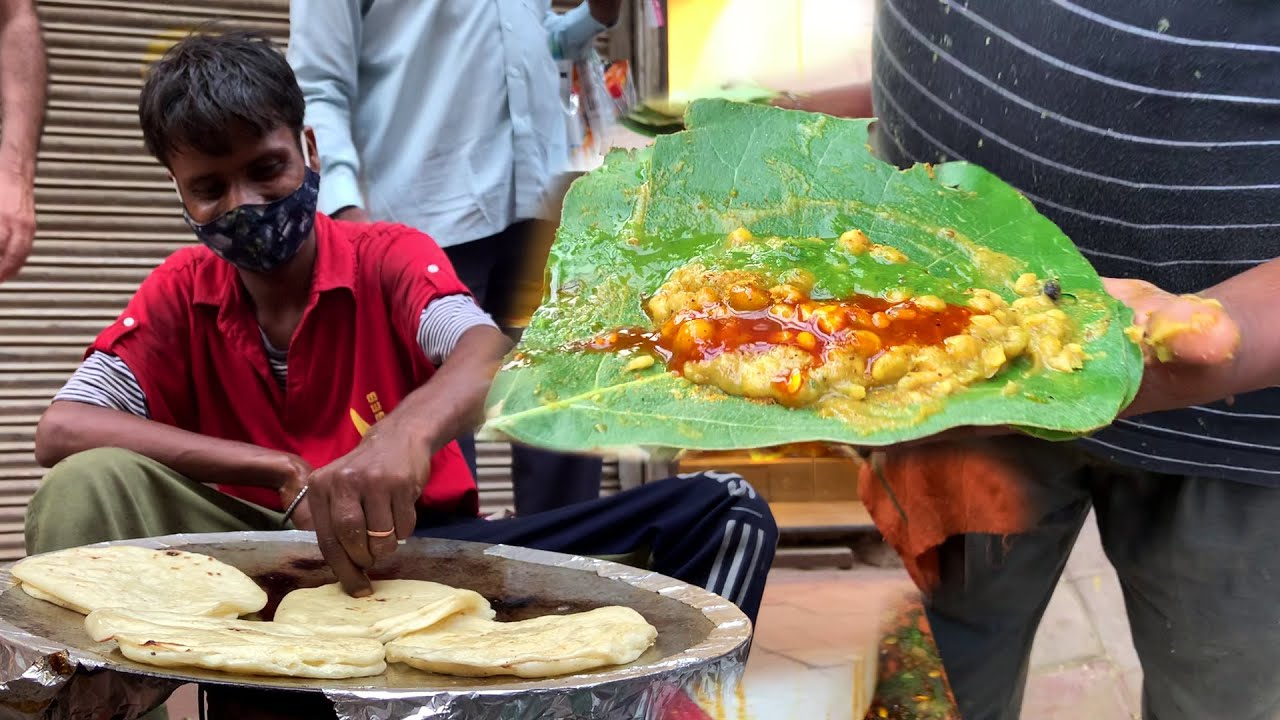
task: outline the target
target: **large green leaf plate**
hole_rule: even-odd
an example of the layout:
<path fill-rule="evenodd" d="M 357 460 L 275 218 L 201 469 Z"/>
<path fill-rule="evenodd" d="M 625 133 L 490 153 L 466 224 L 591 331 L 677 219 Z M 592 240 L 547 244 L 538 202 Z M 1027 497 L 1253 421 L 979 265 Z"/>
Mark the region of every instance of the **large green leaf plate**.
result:
<path fill-rule="evenodd" d="M 1099 277 L 1069 239 L 1015 190 L 978 166 L 957 162 L 900 171 L 875 158 L 868 148 L 868 120 L 847 120 L 750 104 L 705 99 L 689 107 L 686 131 L 660 137 L 650 149 L 610 153 L 603 167 L 576 181 L 565 200 L 562 221 L 548 262 L 548 293 L 490 394 L 487 432 L 550 449 L 588 451 L 633 448 L 738 449 L 814 440 L 877 446 L 921 438 L 958 426 L 1014 425 L 1046 438 L 1067 439 L 1107 426 L 1135 395 L 1142 373 L 1141 351 L 1123 335 L 1132 313 L 1104 292 Z M 939 401 L 909 407 L 862 402 L 858 416 L 841 421 L 815 412 L 729 396 L 713 387 L 697 386 L 658 365 L 640 372 L 624 370 L 628 357 L 567 349 L 606 330 L 628 326 L 653 327 L 642 306 L 673 269 L 697 258 L 709 265 L 778 271 L 801 266 L 816 276 L 815 297 L 845 297 L 853 293 L 881 294 L 894 287 L 962 303 L 967 289 L 984 286 L 1012 300 L 1014 280 L 1024 271 L 1059 280 L 1063 307 L 1081 330 L 1089 359 L 1082 370 L 1068 374 L 1033 369 L 1026 360 L 1016 361 L 995 377 Z M 851 227 L 861 229 L 875 242 L 893 245 L 910 257 L 908 265 L 889 265 L 845 252 L 832 240 Z M 728 251 L 724 235 L 742 225 L 757 235 L 794 239 L 757 252 Z"/>

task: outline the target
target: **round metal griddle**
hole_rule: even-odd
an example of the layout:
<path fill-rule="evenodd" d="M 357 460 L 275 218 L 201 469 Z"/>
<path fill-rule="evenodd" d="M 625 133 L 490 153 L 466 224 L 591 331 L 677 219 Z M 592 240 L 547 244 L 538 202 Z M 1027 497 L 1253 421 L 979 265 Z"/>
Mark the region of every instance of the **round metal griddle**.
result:
<path fill-rule="evenodd" d="M 658 717 L 642 705 L 656 707 L 676 688 L 706 688 L 741 672 L 751 631 L 749 620 L 733 605 L 708 591 L 669 578 L 604 561 L 512 547 L 415 537 L 402 544 L 394 556 L 370 574 L 373 579 L 422 579 L 473 590 L 490 600 L 501 622 L 576 612 L 609 605 L 624 605 L 639 611 L 658 631 L 656 644 L 632 664 L 550 679 L 524 680 L 515 677 L 465 678 L 430 674 L 394 662 L 379 676 L 342 680 L 313 680 L 225 674 L 208 670 L 149 667 L 123 657 L 112 643 L 94 643 L 85 631 L 82 615 L 27 596 L 15 582 L 6 566 L 0 566 L 0 656 L 9 655 L 0 668 L 0 691 L 9 679 L 27 677 L 43 662 L 46 688 L 60 676 L 73 692 L 66 663 L 91 674 L 107 671 L 148 684 L 168 682 L 323 693 L 336 703 L 339 717 L 393 717 L 401 713 L 369 712 L 371 708 L 438 708 L 438 714 L 415 713 L 415 717 L 486 717 L 485 707 L 493 707 L 493 717 L 561 717 L 546 707 L 574 705 L 574 695 L 590 700 L 588 707 L 612 708 L 610 717 Z M 320 586 L 335 581 L 309 532 L 279 532 L 176 536 L 114 543 L 178 549 L 210 555 L 247 573 L 269 594 L 260 619 L 269 619 L 283 596 L 294 589 Z M 523 702 L 541 714 L 510 713 Z M 616 714 L 635 705 L 635 713 Z M 75 705 L 77 698 L 60 698 Z"/>

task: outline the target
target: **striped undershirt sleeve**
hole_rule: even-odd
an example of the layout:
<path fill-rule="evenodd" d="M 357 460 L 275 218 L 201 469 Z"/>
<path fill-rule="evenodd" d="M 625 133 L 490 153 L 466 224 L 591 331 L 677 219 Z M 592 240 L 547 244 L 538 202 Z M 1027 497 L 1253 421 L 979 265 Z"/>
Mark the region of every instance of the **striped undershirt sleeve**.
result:
<path fill-rule="evenodd" d="M 497 327 L 493 320 L 468 295 L 450 295 L 432 300 L 421 313 L 417 339 L 420 347 L 433 364 L 440 366 L 453 350 L 464 333 L 474 327 L 481 326 Z"/>
<path fill-rule="evenodd" d="M 134 374 L 121 358 L 96 350 L 85 360 L 55 397 L 54 401 L 72 401 L 127 412 L 143 418 L 149 418 L 145 394 Z"/>
<path fill-rule="evenodd" d="M 53 399 L 60 401 L 73 401 L 127 412 L 143 418 L 149 418 L 145 395 L 134 374 L 123 360 L 116 356 L 101 352 L 94 352 L 81 365 Z M 475 303 L 468 295 L 452 295 L 430 302 L 419 318 L 418 343 L 430 360 L 437 365 L 442 364 L 465 332 L 473 327 L 485 325 L 497 328 L 496 324 Z"/>

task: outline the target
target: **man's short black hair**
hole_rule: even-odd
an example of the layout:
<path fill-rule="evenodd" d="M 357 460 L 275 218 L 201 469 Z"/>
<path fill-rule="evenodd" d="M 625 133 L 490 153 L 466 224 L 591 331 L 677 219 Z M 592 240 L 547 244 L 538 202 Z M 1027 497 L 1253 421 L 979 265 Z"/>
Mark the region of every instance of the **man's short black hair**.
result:
<path fill-rule="evenodd" d="M 149 72 L 140 96 L 139 115 L 147 151 L 167 166 L 173 153 L 187 147 L 215 157 L 232 153 L 234 133 L 248 130 L 260 137 L 284 125 L 301 134 L 306 104 L 290 65 L 268 36 L 252 31 L 215 28 L 200 29 L 170 48 Z"/>

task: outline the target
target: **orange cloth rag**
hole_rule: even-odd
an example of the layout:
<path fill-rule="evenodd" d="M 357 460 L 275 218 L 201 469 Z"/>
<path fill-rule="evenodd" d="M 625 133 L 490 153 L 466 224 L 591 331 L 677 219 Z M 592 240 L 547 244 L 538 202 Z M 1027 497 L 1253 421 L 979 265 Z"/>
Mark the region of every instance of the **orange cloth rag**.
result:
<path fill-rule="evenodd" d="M 1018 460 L 1018 453 L 1005 443 L 978 440 L 970 442 L 934 442 L 874 453 L 860 468 L 859 491 L 863 502 L 887 542 L 899 553 L 912 579 L 923 592 L 929 593 L 941 582 L 937 550 L 948 537 L 970 533 L 1013 534 L 1029 529 L 1039 514 L 1032 499 L 1027 466 Z"/>

